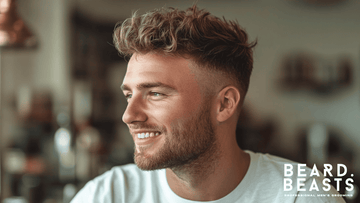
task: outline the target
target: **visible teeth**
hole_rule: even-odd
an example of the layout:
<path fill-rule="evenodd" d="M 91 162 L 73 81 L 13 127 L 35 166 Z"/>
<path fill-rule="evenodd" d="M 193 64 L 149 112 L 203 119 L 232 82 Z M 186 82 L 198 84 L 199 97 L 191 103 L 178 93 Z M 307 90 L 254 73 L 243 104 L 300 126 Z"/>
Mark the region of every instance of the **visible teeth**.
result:
<path fill-rule="evenodd" d="M 154 133 L 156 132 L 149 132 L 145 133 L 138 133 L 137 136 L 139 139 L 142 139 L 150 137 L 154 137 L 160 135 L 160 133 L 158 132 Z"/>

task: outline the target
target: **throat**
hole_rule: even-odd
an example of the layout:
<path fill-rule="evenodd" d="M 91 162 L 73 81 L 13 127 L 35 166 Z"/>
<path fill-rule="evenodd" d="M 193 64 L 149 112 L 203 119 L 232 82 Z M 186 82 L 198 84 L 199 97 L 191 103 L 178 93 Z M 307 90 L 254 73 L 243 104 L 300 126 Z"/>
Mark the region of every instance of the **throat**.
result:
<path fill-rule="evenodd" d="M 173 192 L 179 196 L 186 199 L 196 201 L 210 201 L 219 199 L 225 196 L 235 189 L 244 177 L 248 169 L 250 162 L 250 156 L 244 152 L 239 148 L 240 152 L 235 153 L 231 153 L 233 158 L 232 160 L 226 157 L 231 155 L 218 152 L 217 154 L 212 153 L 210 157 L 198 160 L 196 160 L 188 165 L 185 165 L 181 167 L 171 168 L 166 168 L 166 176 L 168 184 Z"/>
<path fill-rule="evenodd" d="M 176 193 L 176 191 L 187 191 L 191 193 L 200 189 L 208 187 L 207 183 L 210 177 L 214 176 L 216 168 L 218 167 L 220 154 L 218 151 L 211 151 L 208 153 L 203 154 L 197 159 L 183 165 L 166 169 L 166 175 L 170 188 Z M 177 194 L 180 196 L 189 199 L 185 195 Z"/>
<path fill-rule="evenodd" d="M 189 183 L 192 183 L 201 182 L 201 180 L 205 180 L 209 176 L 213 175 L 217 166 L 217 163 L 219 159 L 215 158 L 216 157 L 220 155 L 211 154 L 213 155 L 211 157 L 202 159 L 204 157 L 200 157 L 197 159 L 192 161 L 192 162 L 186 164 L 172 168 L 171 167 L 171 171 L 180 179 Z"/>

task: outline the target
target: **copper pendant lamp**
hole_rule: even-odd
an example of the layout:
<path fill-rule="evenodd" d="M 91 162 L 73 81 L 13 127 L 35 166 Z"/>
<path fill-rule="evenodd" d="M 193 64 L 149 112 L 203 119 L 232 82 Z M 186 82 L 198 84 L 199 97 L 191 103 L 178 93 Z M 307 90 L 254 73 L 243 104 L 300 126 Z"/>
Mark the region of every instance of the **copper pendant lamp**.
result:
<path fill-rule="evenodd" d="M 35 37 L 18 14 L 16 10 L 16 0 L 0 0 L 0 48 L 29 48 L 37 46 L 37 40 Z"/>

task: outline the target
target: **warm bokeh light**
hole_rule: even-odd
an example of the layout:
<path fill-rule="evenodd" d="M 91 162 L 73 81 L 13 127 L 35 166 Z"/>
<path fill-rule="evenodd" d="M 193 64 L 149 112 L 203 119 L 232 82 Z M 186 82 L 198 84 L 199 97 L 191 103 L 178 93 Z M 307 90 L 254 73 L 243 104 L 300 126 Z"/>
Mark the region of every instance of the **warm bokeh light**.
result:
<path fill-rule="evenodd" d="M 55 144 L 56 148 L 60 155 L 63 154 L 68 153 L 70 149 L 71 141 L 71 134 L 69 130 L 65 128 L 60 128 L 56 131 L 54 141 L 55 139 Z"/>

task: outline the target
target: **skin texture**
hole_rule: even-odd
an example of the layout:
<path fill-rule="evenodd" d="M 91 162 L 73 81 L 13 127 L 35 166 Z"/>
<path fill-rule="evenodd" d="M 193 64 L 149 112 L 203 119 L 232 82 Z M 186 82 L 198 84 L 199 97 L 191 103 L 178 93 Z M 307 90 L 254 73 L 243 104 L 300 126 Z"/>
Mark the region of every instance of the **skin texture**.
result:
<path fill-rule="evenodd" d="M 194 70 L 190 59 L 149 53 L 144 55 L 134 54 L 130 59 L 122 87 L 124 93 L 128 101 L 128 105 L 122 119 L 128 126 L 135 142 L 135 161 L 139 168 L 146 170 L 152 170 L 166 167 L 167 180 L 170 187 L 177 195 L 190 200 L 205 201 L 218 199 L 230 193 L 240 182 L 246 173 L 250 160 L 249 155 L 245 153 L 237 146 L 235 134 L 239 103 L 241 98 L 240 92 L 225 78 L 214 84 L 210 87 L 206 87 L 210 78 L 207 74 L 201 74 L 202 70 Z M 139 140 L 137 133 L 157 133 L 161 135 Z M 212 95 L 204 94 L 205 88 L 211 89 Z"/>
<path fill-rule="evenodd" d="M 156 57 L 157 60 L 161 60 L 162 64 L 155 61 L 150 57 L 155 55 L 137 57 L 129 61 L 129 68 L 124 81 L 124 93 L 127 97 L 129 102 L 127 110 L 124 114 L 123 118 L 131 130 L 135 141 L 135 161 L 139 168 L 146 170 L 151 170 L 165 168 L 172 168 L 182 166 L 189 163 L 205 153 L 215 152 L 216 150 L 209 150 L 216 147 L 214 132 L 210 119 L 209 104 L 203 104 L 193 103 L 194 99 L 191 95 L 198 95 L 199 89 L 193 79 L 184 81 L 178 79 L 185 78 L 194 78 L 195 76 L 187 69 L 181 68 L 187 65 L 187 61 L 179 61 L 172 57 L 163 58 L 161 57 Z M 136 135 L 143 132 L 158 132 L 162 134 L 158 137 L 148 138 L 144 140 L 139 140 Z M 209 99 L 201 103 L 209 103 Z M 169 61 L 172 67 L 168 66 Z M 146 143 L 141 142 L 146 140 Z"/>

